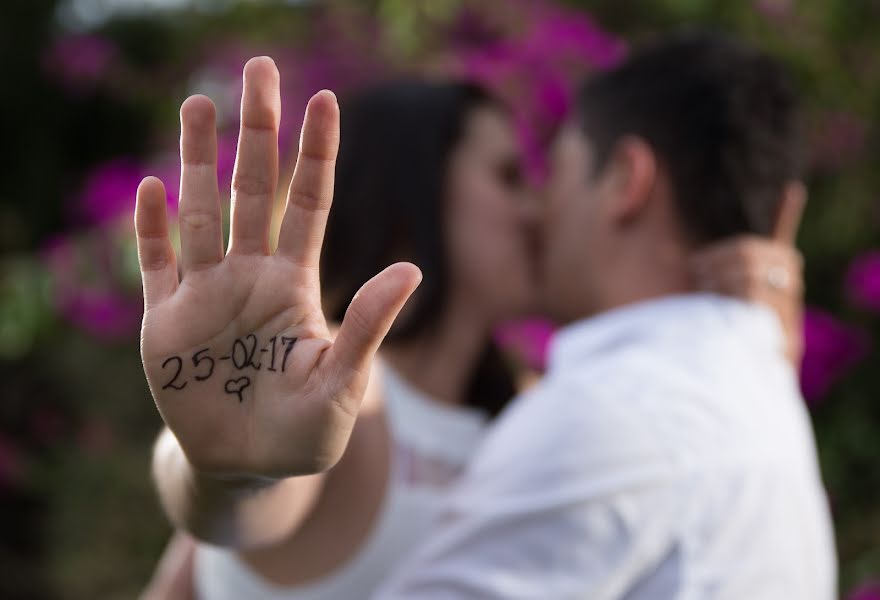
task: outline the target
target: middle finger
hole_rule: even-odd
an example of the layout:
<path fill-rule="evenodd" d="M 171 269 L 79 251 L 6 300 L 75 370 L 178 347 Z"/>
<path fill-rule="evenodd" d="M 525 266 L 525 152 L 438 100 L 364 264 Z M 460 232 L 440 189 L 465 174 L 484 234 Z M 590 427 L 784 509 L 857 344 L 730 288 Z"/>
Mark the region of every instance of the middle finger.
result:
<path fill-rule="evenodd" d="M 249 60 L 244 69 L 244 88 L 241 107 L 241 126 L 232 184 L 232 212 L 229 253 L 268 255 L 271 214 L 278 177 L 278 130 L 280 119 L 280 75 L 272 59 L 267 57 L 259 57 Z"/>

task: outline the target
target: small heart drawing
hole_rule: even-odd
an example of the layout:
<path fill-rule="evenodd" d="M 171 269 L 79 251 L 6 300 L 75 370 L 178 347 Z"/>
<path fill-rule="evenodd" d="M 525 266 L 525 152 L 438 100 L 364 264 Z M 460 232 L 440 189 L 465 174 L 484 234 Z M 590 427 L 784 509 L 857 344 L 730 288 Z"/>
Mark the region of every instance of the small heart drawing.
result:
<path fill-rule="evenodd" d="M 237 394 L 240 403 L 243 401 L 243 392 L 251 383 L 250 377 L 244 376 L 239 378 L 226 381 L 225 388 L 226 393 L 231 394 Z"/>

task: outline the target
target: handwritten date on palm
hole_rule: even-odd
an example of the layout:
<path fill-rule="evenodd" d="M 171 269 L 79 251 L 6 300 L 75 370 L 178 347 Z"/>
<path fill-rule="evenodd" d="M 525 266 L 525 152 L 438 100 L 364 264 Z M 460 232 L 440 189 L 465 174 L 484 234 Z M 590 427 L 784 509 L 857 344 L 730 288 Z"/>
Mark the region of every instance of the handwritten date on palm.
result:
<path fill-rule="evenodd" d="M 198 384 L 211 378 L 218 362 L 229 361 L 237 372 L 266 370 L 272 372 L 285 372 L 289 356 L 297 340 L 295 337 L 273 336 L 265 347 L 260 348 L 259 340 L 254 333 L 234 340 L 230 352 L 215 359 L 211 352 L 211 348 L 203 348 L 196 351 L 189 357 L 189 361 L 178 355 L 167 357 L 161 367 L 171 373 L 171 378 L 160 389 L 183 390 L 190 381 L 184 371 L 189 371 L 186 365 L 191 364 L 191 376 Z M 227 380 L 224 385 L 224 390 L 227 394 L 234 395 L 242 402 L 245 389 L 251 385 L 251 379 L 246 375 L 240 375 Z"/>

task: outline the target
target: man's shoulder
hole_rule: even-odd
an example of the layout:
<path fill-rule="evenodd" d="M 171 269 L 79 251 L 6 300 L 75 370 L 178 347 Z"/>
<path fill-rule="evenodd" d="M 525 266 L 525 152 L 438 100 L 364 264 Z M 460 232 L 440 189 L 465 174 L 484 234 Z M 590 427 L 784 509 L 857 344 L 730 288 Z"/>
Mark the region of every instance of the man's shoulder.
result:
<path fill-rule="evenodd" d="M 628 408 L 624 386 L 601 385 L 602 369 L 590 368 L 578 376 L 548 377 L 515 399 L 505 412 L 493 425 L 468 468 L 465 490 L 479 492 L 480 499 L 501 498 L 513 501 L 515 497 L 580 498 L 598 496 L 627 484 L 667 478 L 671 472 L 668 454 L 639 413 Z"/>
<path fill-rule="evenodd" d="M 502 415 L 498 423 L 539 420 L 543 424 L 564 429 L 570 428 L 575 421 L 586 420 L 594 424 L 600 418 L 623 417 L 629 420 L 629 415 L 621 414 L 618 409 L 621 400 L 635 392 L 631 376 L 633 364 L 629 361 L 599 359 L 578 369 L 569 369 L 549 372 L 531 388 L 517 396 Z"/>
<path fill-rule="evenodd" d="M 643 429 L 644 419 L 631 406 L 632 400 L 651 392 L 649 368 L 635 352 L 619 352 L 613 357 L 600 357 L 578 368 L 562 369 L 550 372 L 531 388 L 515 398 L 493 427 L 495 431 L 527 429 L 542 437 L 555 438 L 571 436 L 582 442 L 593 445 L 606 442 L 597 437 L 611 425 L 621 432 Z"/>

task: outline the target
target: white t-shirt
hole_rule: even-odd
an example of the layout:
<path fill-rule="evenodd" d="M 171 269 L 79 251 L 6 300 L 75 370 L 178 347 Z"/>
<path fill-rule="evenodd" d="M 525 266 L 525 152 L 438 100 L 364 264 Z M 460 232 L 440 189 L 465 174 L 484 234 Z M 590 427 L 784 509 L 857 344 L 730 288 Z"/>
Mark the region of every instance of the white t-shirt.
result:
<path fill-rule="evenodd" d="M 303 585 L 284 587 L 271 584 L 259 576 L 231 550 L 200 544 L 196 550 L 195 577 L 197 597 L 203 600 L 343 600 L 367 598 L 428 532 L 451 482 L 458 476 L 484 434 L 487 420 L 481 412 L 467 407 L 453 407 L 435 402 L 408 385 L 387 366 L 381 368 L 386 416 L 392 438 L 392 457 L 391 474 L 381 510 L 371 533 L 353 558 L 330 576 Z"/>
<path fill-rule="evenodd" d="M 385 600 L 493 599 L 688 600 L 830 600 L 836 596 L 836 565 L 828 507 L 817 466 L 813 435 L 793 370 L 782 355 L 782 332 L 776 317 L 761 307 L 708 295 L 688 295 L 631 305 L 567 327 L 552 343 L 549 373 L 538 386 L 519 398 L 494 425 L 451 496 L 433 534 L 375 597 Z"/>

